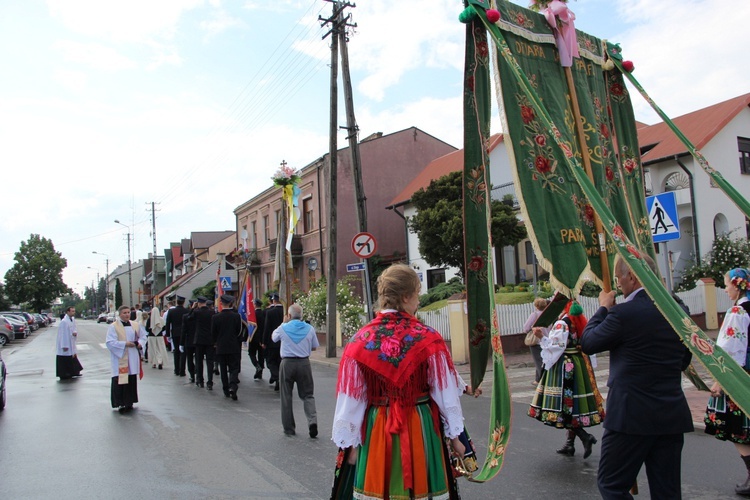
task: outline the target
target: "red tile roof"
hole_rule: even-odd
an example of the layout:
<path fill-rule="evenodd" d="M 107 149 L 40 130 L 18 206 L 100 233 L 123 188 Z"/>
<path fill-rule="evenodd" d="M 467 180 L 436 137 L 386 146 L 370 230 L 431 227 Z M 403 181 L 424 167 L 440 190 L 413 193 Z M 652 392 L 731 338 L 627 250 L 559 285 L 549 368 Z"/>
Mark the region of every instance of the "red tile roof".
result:
<path fill-rule="evenodd" d="M 414 193 L 418 190 L 428 187 L 430 182 L 453 172 L 462 170 L 464 161 L 464 150 L 460 149 L 436 159 L 429 163 L 392 201 L 390 205 L 398 205 L 409 201 Z M 503 134 L 495 134 L 490 137 L 489 152 L 493 151 L 499 144 L 503 142 Z"/>
<path fill-rule="evenodd" d="M 750 93 L 677 117 L 672 120 L 675 124 L 697 149 L 702 148 L 743 109 L 750 105 Z M 644 164 L 648 164 L 688 152 L 686 147 L 668 127 L 664 122 L 637 129 L 640 148 L 654 146 L 641 156 Z"/>

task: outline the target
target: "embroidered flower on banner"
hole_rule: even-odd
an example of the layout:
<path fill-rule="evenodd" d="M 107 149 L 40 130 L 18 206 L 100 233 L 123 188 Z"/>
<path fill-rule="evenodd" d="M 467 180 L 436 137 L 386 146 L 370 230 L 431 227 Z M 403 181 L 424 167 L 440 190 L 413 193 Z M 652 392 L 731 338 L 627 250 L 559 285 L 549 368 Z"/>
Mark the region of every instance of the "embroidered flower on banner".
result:
<path fill-rule="evenodd" d="M 615 175 L 613 170 L 611 166 L 607 165 L 605 169 L 605 176 L 608 182 L 611 182 L 615 179 Z"/>
<path fill-rule="evenodd" d="M 489 53 L 488 44 L 486 41 L 482 40 L 483 41 L 478 41 L 476 44 L 476 51 L 477 55 L 481 58 L 487 58 Z"/>
<path fill-rule="evenodd" d="M 712 355 L 714 352 L 714 348 L 712 344 L 709 340 L 701 338 L 697 333 L 692 333 L 690 340 L 691 344 L 695 346 L 700 352 L 706 355 Z"/>
<path fill-rule="evenodd" d="M 491 341 L 493 352 L 499 355 L 503 355 L 501 336 L 499 335 L 494 335 L 491 337 Z"/>
<path fill-rule="evenodd" d="M 533 108 L 522 104 L 521 109 L 521 117 L 524 123 L 528 124 L 535 120 L 536 117 Z"/>
<path fill-rule="evenodd" d="M 469 197 L 473 203 L 477 206 L 477 209 L 481 209 L 479 205 L 483 206 L 485 201 L 486 188 L 487 186 L 484 180 L 484 174 L 485 170 L 483 165 L 481 165 L 469 170 L 466 180 L 466 188 L 468 191 Z"/>
<path fill-rule="evenodd" d="M 470 258 L 467 265 L 468 271 L 474 274 L 477 280 L 481 283 L 487 283 L 487 276 L 488 272 L 487 267 L 488 252 L 478 247 L 476 248 L 470 249 Z"/>
<path fill-rule="evenodd" d="M 470 342 L 473 346 L 477 346 L 485 340 L 487 336 L 488 330 L 486 322 L 482 319 L 478 319 L 476 325 L 472 329 L 470 333 Z"/>

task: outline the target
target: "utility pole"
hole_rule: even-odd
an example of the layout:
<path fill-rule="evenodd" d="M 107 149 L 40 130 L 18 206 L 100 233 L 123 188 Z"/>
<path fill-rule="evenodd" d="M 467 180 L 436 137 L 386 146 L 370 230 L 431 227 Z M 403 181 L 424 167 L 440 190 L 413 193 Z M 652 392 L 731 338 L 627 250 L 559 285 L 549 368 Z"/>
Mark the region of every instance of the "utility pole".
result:
<path fill-rule="evenodd" d="M 333 33 L 331 41 L 330 114 L 329 143 L 329 175 L 328 184 L 329 192 L 327 209 L 328 213 L 327 232 L 328 262 L 327 291 L 326 342 L 326 358 L 333 358 L 337 357 L 336 346 L 336 338 L 337 322 L 336 318 L 337 246 L 337 233 L 336 229 L 337 219 L 337 114 L 338 94 L 337 89 L 338 67 L 338 30 L 343 8 L 334 0 L 331 17 L 327 19 L 319 17 L 322 25 L 332 24 L 332 29 L 321 38 L 325 39 L 328 35 Z"/>
<path fill-rule="evenodd" d="M 152 307 L 156 307 L 158 305 L 152 301 L 156 295 L 157 279 L 157 247 L 156 236 L 155 213 L 155 205 L 156 203 L 152 201 L 150 204 L 151 206 L 152 232 L 153 249 L 152 258 L 152 272 L 151 293 Z"/>
<path fill-rule="evenodd" d="M 367 232 L 366 198 L 363 184 L 360 153 L 358 142 L 358 135 L 359 129 L 355 119 L 351 77 L 349 67 L 348 49 L 347 44 L 348 40 L 347 27 L 357 28 L 357 23 L 351 24 L 347 22 L 351 16 L 347 15 L 339 27 L 338 33 L 340 45 L 342 76 L 344 87 L 344 97 L 347 119 L 347 127 L 341 127 L 347 129 L 349 146 L 351 157 L 355 196 L 355 202 L 359 232 Z M 364 280 L 365 299 L 367 306 L 368 319 L 373 320 L 369 259 L 363 259 L 365 265 Z M 357 7 L 346 2 L 342 7 Z"/>

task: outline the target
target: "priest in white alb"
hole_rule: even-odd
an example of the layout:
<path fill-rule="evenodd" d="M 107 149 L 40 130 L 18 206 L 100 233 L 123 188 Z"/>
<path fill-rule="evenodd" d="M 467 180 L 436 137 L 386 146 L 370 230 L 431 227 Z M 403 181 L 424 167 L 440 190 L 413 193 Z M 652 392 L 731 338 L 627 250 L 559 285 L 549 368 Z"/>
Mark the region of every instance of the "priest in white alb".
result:
<path fill-rule="evenodd" d="M 75 321 L 75 307 L 70 306 L 66 311 L 58 327 L 56 347 L 57 348 L 56 365 L 56 376 L 63 380 L 82 375 L 81 374 L 82 367 L 78 359 L 76 346 L 77 328 Z"/>
<path fill-rule="evenodd" d="M 130 320 L 130 308 L 122 305 L 118 310 L 118 319 L 108 327 L 106 339 L 106 345 L 111 355 L 112 380 L 111 393 L 111 403 L 113 408 L 117 408 L 121 414 L 132 410 L 133 404 L 138 402 L 137 381 L 142 374 L 141 357 L 147 341 L 147 332 L 143 325 Z"/>

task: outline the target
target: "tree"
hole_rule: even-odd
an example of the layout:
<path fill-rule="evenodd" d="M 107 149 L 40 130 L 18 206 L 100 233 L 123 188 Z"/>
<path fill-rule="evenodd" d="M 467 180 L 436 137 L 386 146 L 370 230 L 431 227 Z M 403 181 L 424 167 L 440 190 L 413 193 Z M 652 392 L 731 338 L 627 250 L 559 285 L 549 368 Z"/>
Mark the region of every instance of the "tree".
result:
<path fill-rule="evenodd" d="M 15 253 L 15 263 L 5 276 L 7 294 L 11 302 L 19 304 L 28 303 L 33 311 L 40 311 L 47 308 L 57 298 L 73 291 L 63 282 L 62 271 L 67 265 L 67 260 L 63 258 L 60 252 L 55 251 L 52 241 L 32 233 L 29 240 L 21 243 L 19 251 Z"/>
<path fill-rule="evenodd" d="M 115 283 L 115 310 L 119 309 L 119 307 L 124 304 L 123 303 L 122 289 L 119 278 L 116 278 Z"/>
<path fill-rule="evenodd" d="M 431 266 L 458 267 L 464 276 L 464 234 L 462 188 L 462 172 L 453 172 L 431 182 L 427 189 L 420 189 L 412 195 L 411 201 L 417 210 L 417 214 L 409 220 L 409 227 L 418 234 L 419 241 L 419 252 Z M 526 237 L 526 229 L 519 222 L 511 205 L 494 199 L 491 203 L 491 234 L 494 247 L 502 247 L 516 244 Z"/>
<path fill-rule="evenodd" d="M 6 296 L 5 288 L 4 284 L 0 283 L 0 310 L 9 310 L 11 305 L 9 301 Z"/>

